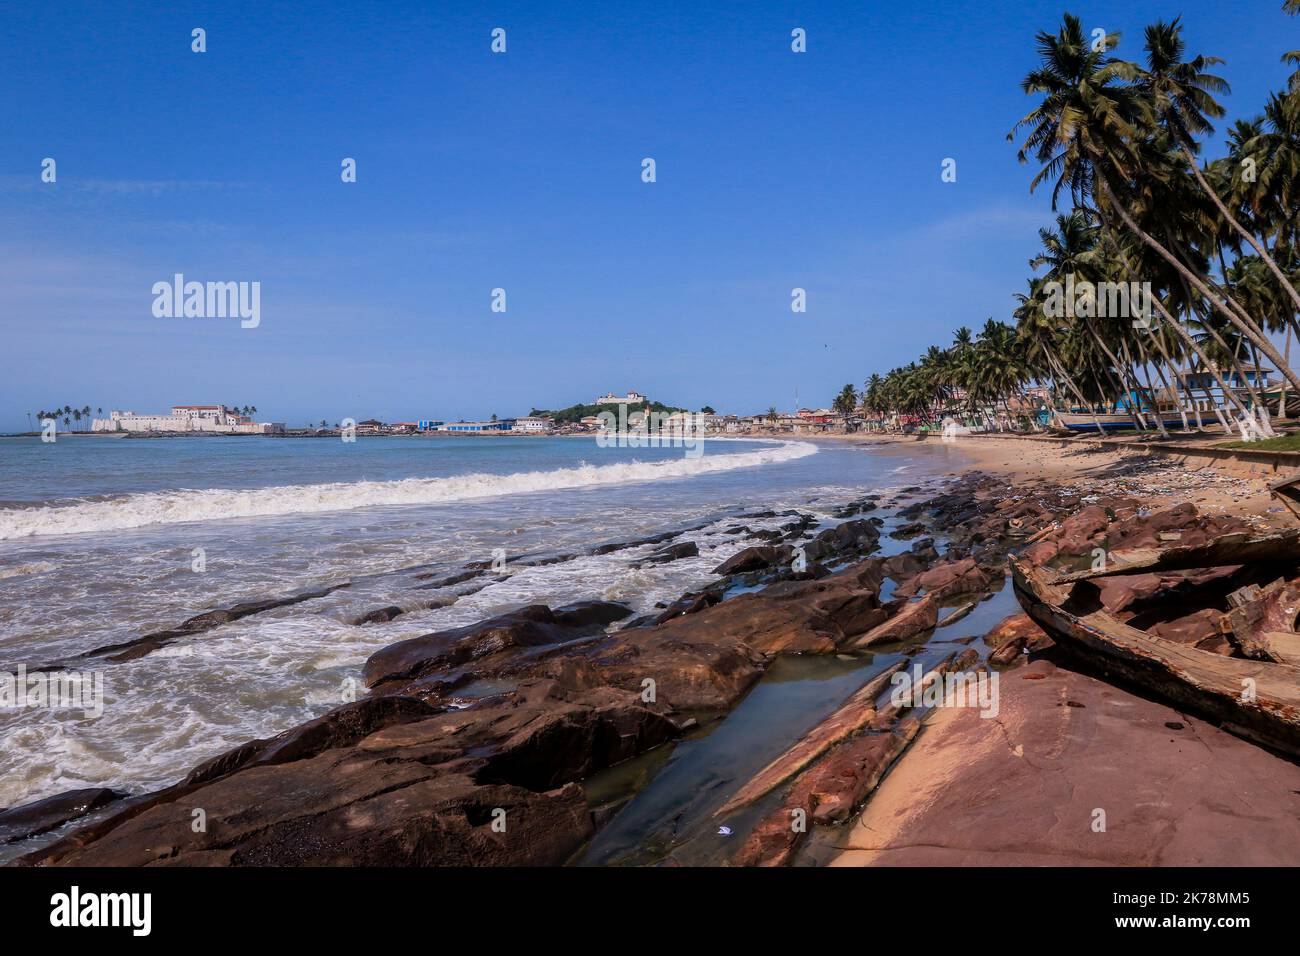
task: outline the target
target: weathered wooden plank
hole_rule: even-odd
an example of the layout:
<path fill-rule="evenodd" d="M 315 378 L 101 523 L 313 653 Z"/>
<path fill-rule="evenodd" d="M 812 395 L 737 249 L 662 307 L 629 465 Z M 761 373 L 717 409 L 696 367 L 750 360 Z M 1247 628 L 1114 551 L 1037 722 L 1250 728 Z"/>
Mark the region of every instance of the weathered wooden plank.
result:
<path fill-rule="evenodd" d="M 1109 552 L 1105 566 L 1102 570 L 1085 570 L 1057 576 L 1049 583 L 1062 584 L 1083 580 L 1139 572 L 1160 572 L 1256 563 L 1300 562 L 1300 528 L 1264 535 L 1244 531 L 1225 534 L 1206 544 L 1158 549 L 1147 548 Z"/>
<path fill-rule="evenodd" d="M 1107 674 L 1123 678 L 1208 719 L 1219 721 L 1235 732 L 1288 753 L 1300 755 L 1300 665 L 1233 658 L 1155 637 L 1121 622 L 1104 611 L 1076 616 L 1062 609 L 1070 589 L 1050 582 L 1042 571 L 1013 556 L 1009 558 L 1015 592 L 1026 612 L 1063 646 L 1083 656 Z"/>

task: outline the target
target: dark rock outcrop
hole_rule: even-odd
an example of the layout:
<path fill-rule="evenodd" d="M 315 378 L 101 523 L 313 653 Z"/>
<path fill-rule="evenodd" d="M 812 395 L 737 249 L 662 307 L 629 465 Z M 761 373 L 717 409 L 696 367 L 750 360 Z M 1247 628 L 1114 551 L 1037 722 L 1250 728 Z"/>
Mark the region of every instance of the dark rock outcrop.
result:
<path fill-rule="evenodd" d="M 390 645 L 371 656 L 362 671 L 366 686 L 387 690 L 430 672 L 461 665 L 512 649 L 558 644 L 598 630 L 606 624 L 630 615 L 631 611 L 626 606 L 604 602 L 585 602 L 555 611 L 544 605 L 533 605 L 470 625 L 413 638 Z"/>
<path fill-rule="evenodd" d="M 190 782 L 163 791 L 125 812 L 96 823 L 22 859 L 20 863 L 102 866 L 163 865 L 559 865 L 592 834 L 591 820 L 577 779 L 677 735 L 679 725 L 630 696 L 607 688 L 570 692 L 550 681 L 525 684 L 510 699 L 462 711 L 391 722 L 360 737 L 323 735 L 280 762 L 245 761 L 222 773 L 194 773 Z M 205 827 L 194 828 L 195 810 L 201 810 Z M 325 727 L 345 723 L 326 714 Z"/>
<path fill-rule="evenodd" d="M 713 574 L 728 575 L 768 568 L 789 563 L 793 555 L 793 549 L 787 546 L 775 546 L 761 545 L 746 548 L 726 560 L 713 570 Z"/>
<path fill-rule="evenodd" d="M 126 794 L 107 788 L 88 788 L 69 791 L 27 804 L 0 810 L 0 844 L 11 843 L 48 832 L 123 798 Z"/>

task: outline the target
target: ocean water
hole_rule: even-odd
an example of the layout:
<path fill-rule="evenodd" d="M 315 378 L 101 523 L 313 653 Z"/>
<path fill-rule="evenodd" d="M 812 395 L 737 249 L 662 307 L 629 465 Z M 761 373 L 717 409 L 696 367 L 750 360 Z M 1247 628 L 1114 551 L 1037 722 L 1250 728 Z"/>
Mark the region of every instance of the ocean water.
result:
<path fill-rule="evenodd" d="M 917 451 L 792 441 L 710 440 L 696 459 L 678 449 L 599 448 L 591 438 L 364 438 L 348 445 L 336 439 L 215 438 L 130 440 L 89 438 L 0 440 L 0 672 L 68 657 L 170 627 L 212 608 L 345 584 L 327 595 L 188 636 L 133 662 L 76 664 L 101 671 L 105 683 L 102 715 L 48 708 L 0 709 L 0 806 L 11 806 L 77 787 L 110 786 L 136 793 L 173 783 L 200 761 L 253 738 L 270 736 L 343 703 L 369 654 L 398 640 L 468 623 L 528 603 L 600 599 L 626 602 L 639 614 L 716 579 L 710 569 L 751 541 L 722 533 L 743 512 L 800 508 L 833 523 L 830 511 L 855 496 L 935 480 L 964 466 L 958 448 L 932 445 Z M 638 569 L 632 566 L 652 545 L 532 567 L 510 567 L 511 559 L 536 552 L 565 551 L 699 523 L 700 556 Z M 421 602 L 469 589 L 470 584 L 421 591 L 419 574 L 449 574 L 504 551 L 506 571 L 446 608 L 421 609 Z M 352 624 L 362 612 L 393 604 L 412 609 L 387 623 Z M 774 526 L 788 519 L 745 520 L 752 527 Z"/>

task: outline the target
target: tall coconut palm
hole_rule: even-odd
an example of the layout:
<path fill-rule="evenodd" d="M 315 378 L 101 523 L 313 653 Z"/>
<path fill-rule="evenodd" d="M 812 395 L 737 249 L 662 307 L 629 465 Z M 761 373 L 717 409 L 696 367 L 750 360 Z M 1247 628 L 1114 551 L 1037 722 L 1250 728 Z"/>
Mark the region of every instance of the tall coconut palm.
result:
<path fill-rule="evenodd" d="M 1150 189 L 1177 181 L 1180 170 L 1168 161 L 1169 135 L 1148 88 L 1141 85 L 1141 68 L 1108 55 L 1119 36 L 1110 34 L 1096 49 L 1085 37 L 1078 18 L 1067 14 L 1058 33 L 1039 32 L 1036 37 L 1041 64 L 1021 82 L 1026 94 L 1042 96 L 1040 102 L 1007 135 L 1012 140 L 1022 128 L 1027 131 L 1017 157 L 1024 163 L 1031 155 L 1042 165 L 1031 184 L 1031 190 L 1054 176 L 1053 207 L 1067 188 L 1077 207 L 1090 204 L 1105 224 L 1117 215 L 1125 227 L 1167 262 L 1192 289 L 1237 327 L 1298 388 L 1300 377 L 1290 369 L 1256 322 L 1203 271 L 1193 268 L 1155 235 L 1136 220 L 1134 212 L 1145 200 L 1148 213 L 1170 208 L 1149 200 Z"/>
<path fill-rule="evenodd" d="M 1186 48 L 1179 19 L 1175 18 L 1172 22 L 1158 22 L 1146 28 L 1147 67 L 1141 74 L 1140 84 L 1152 101 L 1157 122 L 1162 123 L 1181 153 L 1197 183 L 1235 232 L 1252 246 L 1299 309 L 1300 295 L 1260 241 L 1234 217 L 1227 205 L 1204 176 L 1193 153 L 1198 147 L 1195 137 L 1213 132 L 1209 117 L 1222 117 L 1226 111 L 1214 98 L 1214 94 L 1231 92 L 1229 86 L 1222 78 L 1206 72 L 1206 68 L 1222 63 L 1222 59 L 1211 56 L 1198 56 L 1189 60 L 1185 58 Z"/>
<path fill-rule="evenodd" d="M 846 384 L 833 401 L 832 408 L 838 413 L 844 416 L 846 425 L 856 408 L 858 399 L 856 391 L 852 384 Z"/>

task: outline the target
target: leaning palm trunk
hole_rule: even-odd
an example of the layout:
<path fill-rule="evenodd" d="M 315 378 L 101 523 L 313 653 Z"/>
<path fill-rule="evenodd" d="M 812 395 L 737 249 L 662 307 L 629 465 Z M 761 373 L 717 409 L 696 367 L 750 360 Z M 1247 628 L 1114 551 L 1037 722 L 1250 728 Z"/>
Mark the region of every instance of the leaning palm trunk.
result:
<path fill-rule="evenodd" d="M 1286 389 L 1285 381 L 1279 386 L 1279 397 L 1277 409 L 1277 417 L 1282 419 L 1285 415 Z M 1287 326 L 1284 348 L 1284 356 L 1289 366 L 1289 357 L 1292 334 L 1291 326 Z"/>
<path fill-rule="evenodd" d="M 1149 359 L 1143 350 L 1139 348 L 1138 361 L 1134 361 L 1134 376 L 1140 379 L 1145 374 L 1147 389 L 1152 401 L 1153 408 L 1152 412 L 1158 430 L 1163 438 L 1168 438 L 1169 436 L 1163 420 L 1163 413 L 1161 412 L 1159 394 L 1153 383 Z M 1127 358 L 1129 351 L 1125 345 L 1124 349 Z"/>
<path fill-rule="evenodd" d="M 1165 367 L 1163 363 L 1157 361 L 1152 364 L 1164 390 L 1168 393 L 1172 400 L 1177 402 L 1178 410 L 1182 424 L 1182 430 L 1186 432 L 1191 431 L 1190 426 L 1184 405 L 1177 397 L 1177 387 L 1171 383 L 1165 372 Z"/>
<path fill-rule="evenodd" d="M 1297 310 L 1300 310 L 1300 295 L 1263 245 L 1252 232 L 1241 225 L 1231 213 L 1226 205 L 1204 177 L 1191 152 L 1185 144 L 1179 143 L 1180 149 L 1201 189 L 1209 196 L 1220 213 L 1234 230 L 1249 242 L 1291 299 Z"/>
<path fill-rule="evenodd" d="M 1199 358 L 1202 364 L 1215 379 L 1223 391 L 1225 399 L 1237 406 L 1243 417 L 1249 416 L 1249 412 L 1223 378 L 1217 367 L 1210 360 L 1191 334 L 1176 321 L 1158 297 L 1152 296 L 1152 302 L 1188 348 Z M 1207 388 L 1207 398 L 1213 401 Z"/>
<path fill-rule="evenodd" d="M 1137 224 L 1127 210 L 1118 200 L 1105 178 L 1099 175 L 1097 179 L 1108 202 L 1116 211 L 1128 229 L 1169 264 L 1208 301 L 1217 309 L 1253 343 L 1257 346 L 1293 385 L 1300 391 L 1300 378 L 1285 362 L 1282 357 L 1253 322 L 1230 308 L 1228 302 L 1221 300 L 1210 289 L 1207 284 L 1158 241 Z"/>
<path fill-rule="evenodd" d="M 1129 389 L 1127 381 L 1123 380 L 1124 370 L 1123 365 L 1105 344 L 1090 320 L 1085 319 L 1084 324 L 1091 336 L 1118 374 L 1119 380 L 1109 367 L 1105 369 L 1108 378 L 1120 393 Z M 1130 416 L 1139 430 L 1146 430 L 1147 426 L 1141 414 L 1134 406 L 1131 392 L 1126 403 Z"/>
<path fill-rule="evenodd" d="M 1087 409 L 1098 431 L 1100 437 L 1104 432 L 1093 404 L 1086 400 L 1081 390 L 1063 368 L 1050 349 L 1044 342 L 1043 351 L 1054 374 L 1060 381 L 1064 381 L 1068 387 L 1073 393 L 1081 405 Z M 1064 427 L 1064 421 L 1058 413 L 1057 418 Z"/>
<path fill-rule="evenodd" d="M 1164 362 L 1153 363 L 1162 382 L 1172 398 L 1177 399 L 1177 391 L 1165 374 L 1163 366 L 1168 365 L 1175 381 L 1182 390 L 1189 404 L 1195 408 L 1195 403 L 1185 382 L 1179 379 L 1163 340 L 1163 335 L 1153 331 L 1152 337 Z M 1191 430 L 1183 401 L 1178 400 L 1178 408 L 1184 431 Z"/>
<path fill-rule="evenodd" d="M 1158 398 L 1151 384 L 1151 379 L 1149 372 L 1146 377 L 1147 392 L 1151 396 L 1153 405 L 1152 414 L 1158 431 L 1164 439 L 1169 437 L 1163 422 L 1163 418 L 1159 406 Z M 1121 338 L 1120 347 L 1131 372 L 1132 379 L 1140 385 L 1142 366 L 1145 362 L 1144 355 L 1142 363 L 1135 361 L 1126 343 Z"/>
<path fill-rule="evenodd" d="M 1241 362 L 1240 349 L 1230 350 L 1220 334 L 1209 323 L 1202 323 L 1205 329 L 1229 360 L 1231 366 L 1250 398 L 1252 409 L 1263 409 L 1264 402 Z M 1274 433 L 1265 408 L 1259 422 L 1267 435 L 1272 436 Z M 1256 418 L 1255 412 L 1245 412 L 1252 419 Z"/>

